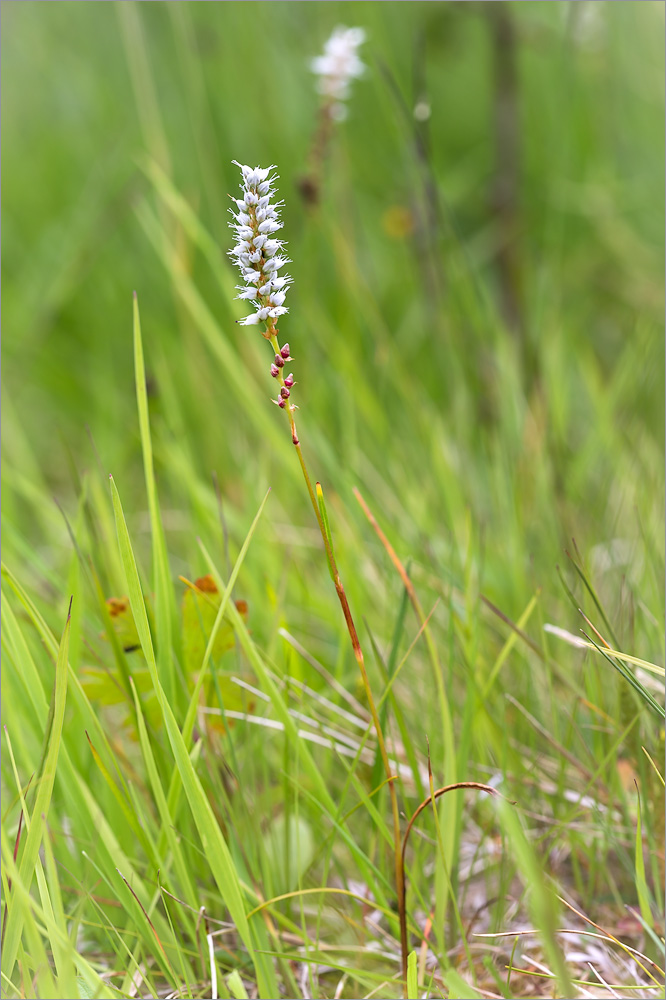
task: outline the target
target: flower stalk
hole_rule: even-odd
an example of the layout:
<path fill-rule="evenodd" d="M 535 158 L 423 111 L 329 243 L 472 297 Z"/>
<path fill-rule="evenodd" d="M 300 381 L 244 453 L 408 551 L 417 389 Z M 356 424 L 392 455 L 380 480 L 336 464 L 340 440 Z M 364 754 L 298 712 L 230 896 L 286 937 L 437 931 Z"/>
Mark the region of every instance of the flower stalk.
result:
<path fill-rule="evenodd" d="M 283 300 L 293 279 L 277 274 L 289 261 L 282 253 L 285 244 L 274 236 L 283 227 L 278 214 L 282 203 L 272 204 L 276 175 L 271 173 L 274 168 L 253 168 L 237 163 L 243 176 L 242 199 L 234 199 L 237 206 L 232 225 L 237 237 L 237 245 L 229 252 L 243 274 L 244 286 L 238 286 L 239 298 L 252 304 L 255 311 L 239 321 L 243 325 L 266 324 L 262 334 L 275 352 L 269 371 L 279 386 L 278 398 L 272 401 L 287 414 L 292 438 L 312 506 L 321 534 L 333 583 L 340 603 L 365 692 L 391 797 L 396 891 L 400 929 L 402 980 L 406 984 L 408 948 L 404 872 L 401 844 L 400 817 L 396 789 L 380 720 L 370 686 L 360 641 L 336 561 L 320 484 L 315 493 L 303 454 L 294 416 L 297 406 L 290 400 L 295 381 L 291 373 L 284 376 L 285 363 L 292 360 L 288 343 L 280 346 L 277 319 L 288 312 Z M 321 496 L 321 505 L 316 494 Z"/>
<path fill-rule="evenodd" d="M 310 68 L 317 78 L 317 89 L 321 97 L 317 124 L 308 158 L 309 167 L 308 174 L 299 180 L 299 190 L 308 203 L 314 205 L 319 201 L 324 165 L 335 125 L 347 117 L 347 101 L 350 95 L 352 79 L 361 77 L 365 71 L 365 67 L 358 54 L 358 50 L 365 40 L 365 31 L 359 27 L 349 28 L 338 26 L 325 43 L 323 52 L 311 60 Z"/>

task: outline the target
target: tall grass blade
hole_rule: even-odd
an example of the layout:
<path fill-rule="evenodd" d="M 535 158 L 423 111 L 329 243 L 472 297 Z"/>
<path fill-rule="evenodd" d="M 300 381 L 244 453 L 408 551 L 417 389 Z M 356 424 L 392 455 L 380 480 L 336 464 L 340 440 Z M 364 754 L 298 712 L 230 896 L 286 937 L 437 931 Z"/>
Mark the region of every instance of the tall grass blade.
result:
<path fill-rule="evenodd" d="M 407 979 L 407 996 L 408 1000 L 418 1000 L 418 986 L 417 957 L 416 952 L 412 951 L 408 956 Z"/>
<path fill-rule="evenodd" d="M 135 291 L 133 298 L 133 334 L 136 393 L 144 466 L 144 471 L 150 518 L 152 543 L 153 582 L 156 598 L 157 667 L 168 702 L 175 706 L 177 702 L 173 656 L 172 628 L 173 598 L 165 536 L 161 518 L 155 480 L 152 443 L 150 430 L 144 358 L 138 299 Z"/>
<path fill-rule="evenodd" d="M 18 867 L 18 880 L 29 890 L 38 856 L 52 795 L 62 735 L 67 691 L 68 651 L 71 615 L 71 603 L 57 654 L 53 694 L 47 723 L 48 741 L 36 791 L 36 795 L 28 832 Z M 2 953 L 2 971 L 8 978 L 12 976 L 23 926 L 23 910 L 7 899 L 8 914 L 4 947 Z"/>
<path fill-rule="evenodd" d="M 635 845 L 635 871 L 636 889 L 642 918 L 648 926 L 652 926 L 653 920 L 646 877 L 645 864 L 643 852 L 642 821 L 642 811 L 640 794 L 637 788 L 637 811 Z"/>

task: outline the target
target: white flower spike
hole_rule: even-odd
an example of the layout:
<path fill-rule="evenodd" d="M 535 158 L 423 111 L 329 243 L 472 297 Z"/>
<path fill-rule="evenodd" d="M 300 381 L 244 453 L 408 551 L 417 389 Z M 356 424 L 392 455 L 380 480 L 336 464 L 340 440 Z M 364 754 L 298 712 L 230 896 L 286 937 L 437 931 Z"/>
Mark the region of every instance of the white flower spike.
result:
<path fill-rule="evenodd" d="M 365 70 L 365 66 L 358 56 L 358 50 L 365 39 L 365 31 L 361 28 L 348 28 L 340 26 L 335 29 L 325 45 L 323 54 L 312 59 L 310 69 L 319 77 L 318 85 L 319 92 L 331 102 L 331 117 L 342 121 L 346 116 L 347 110 L 344 103 L 349 97 L 351 80 L 362 76 Z"/>
<path fill-rule="evenodd" d="M 253 306 L 254 311 L 238 322 L 243 325 L 265 324 L 262 334 L 270 343 L 275 353 L 269 372 L 279 385 L 279 396 L 272 401 L 286 412 L 290 423 L 293 443 L 298 447 L 299 441 L 293 415 L 298 408 L 290 399 L 294 380 L 293 374 L 289 374 L 285 380 L 282 370 L 286 361 L 292 361 L 288 343 L 280 347 L 276 320 L 289 310 L 283 305 L 292 279 L 287 275 L 277 273 L 290 261 L 282 252 L 285 242 L 272 237 L 283 228 L 278 212 L 283 203 L 274 201 L 276 175 L 273 166 L 267 168 L 251 167 L 234 161 L 244 177 L 241 186 L 242 198 L 233 200 L 238 210 L 230 209 L 234 220 L 230 225 L 236 235 L 236 246 L 228 252 L 238 267 L 246 285 L 237 286 L 238 298 Z"/>
<path fill-rule="evenodd" d="M 282 203 L 271 201 L 275 194 L 274 184 L 277 179 L 273 166 L 267 168 L 251 167 L 232 161 L 239 167 L 243 175 L 242 198 L 234 200 L 238 211 L 230 210 L 235 221 L 229 224 L 236 234 L 236 245 L 229 253 L 239 268 L 246 286 L 237 286 L 238 298 L 250 302 L 256 311 L 239 321 L 243 326 L 266 322 L 268 329 L 264 335 L 269 339 L 275 330 L 275 320 L 289 311 L 283 304 L 292 279 L 287 275 L 278 275 L 279 270 L 290 261 L 280 252 L 285 244 L 280 240 L 271 237 L 283 227 L 278 213 Z"/>

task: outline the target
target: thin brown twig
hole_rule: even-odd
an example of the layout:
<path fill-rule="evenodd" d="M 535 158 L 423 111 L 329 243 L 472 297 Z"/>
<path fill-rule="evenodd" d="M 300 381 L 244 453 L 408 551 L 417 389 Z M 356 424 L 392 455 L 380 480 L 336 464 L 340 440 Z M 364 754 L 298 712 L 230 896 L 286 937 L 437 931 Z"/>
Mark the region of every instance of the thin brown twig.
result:
<path fill-rule="evenodd" d="M 420 804 L 412 815 L 407 826 L 403 839 L 401 855 L 404 867 L 405 856 L 408 837 L 417 818 L 426 808 L 432 804 L 433 799 L 437 799 L 448 792 L 461 789 L 474 789 L 494 795 L 504 799 L 514 806 L 514 800 L 509 800 L 501 793 L 491 786 L 483 783 L 472 781 L 464 781 L 455 783 L 436 789 L 432 795 L 428 795 Z"/>

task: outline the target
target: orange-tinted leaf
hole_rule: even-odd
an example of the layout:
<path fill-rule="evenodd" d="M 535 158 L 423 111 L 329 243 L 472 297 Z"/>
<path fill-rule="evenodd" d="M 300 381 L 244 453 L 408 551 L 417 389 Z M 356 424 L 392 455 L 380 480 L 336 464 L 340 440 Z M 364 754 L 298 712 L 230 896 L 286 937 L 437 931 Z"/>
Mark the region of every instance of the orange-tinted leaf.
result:
<path fill-rule="evenodd" d="M 128 597 L 111 597 L 106 600 L 106 604 L 113 627 L 125 652 L 131 652 L 140 648 L 140 642 L 130 607 Z M 101 637 L 109 639 L 103 632 Z"/>
<path fill-rule="evenodd" d="M 197 579 L 193 584 L 181 577 L 188 586 L 183 595 L 183 656 L 188 675 L 195 675 L 200 670 L 221 602 L 221 597 L 212 575 L 207 575 Z M 217 709 L 221 708 L 219 693 L 225 710 L 240 711 L 251 711 L 254 706 L 247 693 L 222 670 L 216 669 L 217 690 L 210 665 L 209 672 L 202 689 L 202 701 L 205 706 Z M 216 636 L 212 651 L 213 669 L 217 668 L 219 658 L 227 651 L 234 647 L 233 629 L 225 616 Z M 218 731 L 224 730 L 225 725 L 221 715 L 206 714 L 208 728 Z M 248 606 L 246 601 L 240 600 L 234 603 L 242 618 L 247 621 Z M 229 726 L 233 726 L 234 720 L 226 720 Z"/>
<path fill-rule="evenodd" d="M 188 585 L 183 595 L 182 609 L 183 619 L 183 653 L 185 665 L 188 673 L 196 672 L 200 668 L 222 599 L 214 580 L 210 574 L 199 578 L 192 584 L 182 578 Z M 212 655 L 215 660 L 234 645 L 233 631 L 226 618 L 217 633 L 213 648 Z M 246 621 L 248 611 L 246 601 L 236 601 L 236 607 Z"/>

